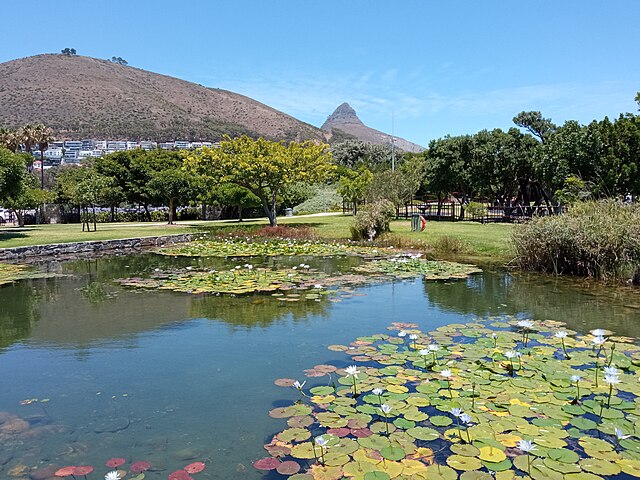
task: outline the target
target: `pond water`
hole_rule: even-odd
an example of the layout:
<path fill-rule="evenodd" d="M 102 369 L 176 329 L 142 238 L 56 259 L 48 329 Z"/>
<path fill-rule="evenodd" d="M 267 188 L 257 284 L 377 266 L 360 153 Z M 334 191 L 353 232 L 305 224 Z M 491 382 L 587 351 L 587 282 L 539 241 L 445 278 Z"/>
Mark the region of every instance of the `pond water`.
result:
<path fill-rule="evenodd" d="M 112 279 L 142 274 L 166 266 L 209 265 L 222 268 L 246 262 L 220 259 L 203 261 L 142 254 L 53 264 L 48 267 L 69 276 L 20 282 L 0 289 L 0 416 L 14 423 L 13 431 L 0 430 L 0 477 L 20 471 L 20 464 L 35 469 L 55 465 L 94 465 L 97 471 L 88 478 L 101 478 L 108 469 L 103 462 L 112 457 L 149 461 L 159 471 L 147 472 L 147 478 L 167 478 L 168 473 L 194 461 L 204 461 L 208 467 L 194 478 L 265 478 L 250 465 L 265 454 L 262 446 L 285 424 L 266 415 L 270 409 L 290 403 L 296 393 L 273 384 L 280 377 L 305 379 L 303 371 L 317 364 L 348 365 L 344 353 L 327 350 L 327 345 L 352 342 L 358 336 L 384 332 L 391 322 L 415 322 L 424 332 L 448 323 L 463 323 L 481 315 L 517 315 L 529 318 L 562 320 L 579 333 L 599 326 L 627 336 L 640 337 L 640 299 L 635 291 L 582 285 L 552 277 L 486 272 L 458 282 L 404 281 L 343 290 L 336 296 L 318 301 L 286 302 L 268 295 L 238 297 L 194 296 L 167 291 L 136 291 L 113 285 Z M 271 259 L 266 262 L 295 263 L 302 261 L 329 272 L 360 261 L 353 257 L 334 259 L 307 258 Z M 325 378 L 309 378 L 307 386 L 326 384 Z"/>

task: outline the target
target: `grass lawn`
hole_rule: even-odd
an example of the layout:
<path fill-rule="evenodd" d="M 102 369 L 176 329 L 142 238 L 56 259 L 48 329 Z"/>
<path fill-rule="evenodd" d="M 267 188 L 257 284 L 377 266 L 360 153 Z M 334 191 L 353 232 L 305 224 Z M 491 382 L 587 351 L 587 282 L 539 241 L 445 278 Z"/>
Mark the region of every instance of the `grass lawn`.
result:
<path fill-rule="evenodd" d="M 200 230 L 195 227 L 184 225 L 169 226 L 165 223 L 151 223 L 147 224 L 135 223 L 118 223 L 110 224 L 98 224 L 97 232 L 82 232 L 81 224 L 60 224 L 28 225 L 22 228 L 10 226 L 0 227 L 0 248 L 4 248 L 47 244 L 79 242 L 84 241 L 118 239 L 186 233 Z"/>
<path fill-rule="evenodd" d="M 474 222 L 429 222 L 424 232 L 410 232 L 410 220 L 398 220 L 391 223 L 391 232 L 381 242 L 401 248 L 416 248 L 431 252 L 437 258 L 467 259 L 471 261 L 490 261 L 501 262 L 508 261 L 512 256 L 510 237 L 514 225 L 504 224 L 481 224 Z M 172 227 L 162 223 L 136 223 L 98 224 L 97 232 L 82 232 L 80 224 L 33 225 L 22 228 L 8 226 L 0 229 L 0 248 L 43 244 L 126 238 L 206 231 L 217 232 L 264 226 L 268 224 L 267 219 L 255 219 L 242 222 L 232 221 L 202 221 L 180 222 Z M 329 239 L 349 239 L 352 216 L 340 215 L 322 216 L 281 217 L 277 220 L 280 225 L 305 225 L 313 228 L 319 237 Z"/>

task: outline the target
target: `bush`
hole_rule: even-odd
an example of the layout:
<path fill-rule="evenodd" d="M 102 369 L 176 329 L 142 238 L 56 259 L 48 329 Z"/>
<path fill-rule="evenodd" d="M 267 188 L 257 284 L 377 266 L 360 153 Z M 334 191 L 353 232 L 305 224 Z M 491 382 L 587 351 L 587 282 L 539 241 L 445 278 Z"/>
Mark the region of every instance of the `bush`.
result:
<path fill-rule="evenodd" d="M 379 200 L 370 204 L 364 209 L 358 212 L 354 218 L 354 222 L 351 228 L 351 235 L 353 240 L 364 240 L 373 241 L 376 237 L 382 233 L 390 231 L 389 225 L 391 220 L 395 218 L 396 210 L 394 204 L 387 200 Z"/>
<path fill-rule="evenodd" d="M 334 211 L 341 210 L 342 206 L 342 197 L 337 193 L 335 189 L 325 188 L 326 189 L 321 189 L 312 197 L 300 204 L 295 206 L 293 209 L 293 213 L 297 215 L 304 214 L 318 213 L 326 211 Z"/>
<path fill-rule="evenodd" d="M 537 218 L 517 227 L 512 235 L 519 266 L 524 269 L 563 274 L 568 274 L 607 279 L 618 279 L 631 276 L 640 264 L 640 208 L 636 205 L 625 205 L 616 201 L 609 200 L 600 202 L 577 202 L 566 215 Z"/>
<path fill-rule="evenodd" d="M 465 209 L 466 213 L 470 219 L 475 219 L 479 218 L 481 219 L 485 217 L 487 213 L 487 209 L 486 205 L 481 203 L 475 202 L 469 202 Z"/>

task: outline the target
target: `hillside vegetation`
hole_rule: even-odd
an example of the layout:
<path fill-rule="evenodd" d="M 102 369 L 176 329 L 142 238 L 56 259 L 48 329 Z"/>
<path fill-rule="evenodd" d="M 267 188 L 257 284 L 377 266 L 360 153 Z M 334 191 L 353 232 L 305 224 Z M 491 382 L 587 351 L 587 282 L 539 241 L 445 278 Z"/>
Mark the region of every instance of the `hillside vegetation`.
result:
<path fill-rule="evenodd" d="M 224 133 L 235 137 L 244 134 L 280 140 L 314 140 L 325 141 L 325 136 L 319 129 L 245 96 L 225 90 L 207 88 L 201 85 L 132 67 L 90 57 L 47 54 L 14 60 L 0 64 L 0 126 L 14 128 L 27 124 L 41 123 L 53 128 L 57 138 L 79 139 L 86 138 L 169 140 L 219 140 Z"/>

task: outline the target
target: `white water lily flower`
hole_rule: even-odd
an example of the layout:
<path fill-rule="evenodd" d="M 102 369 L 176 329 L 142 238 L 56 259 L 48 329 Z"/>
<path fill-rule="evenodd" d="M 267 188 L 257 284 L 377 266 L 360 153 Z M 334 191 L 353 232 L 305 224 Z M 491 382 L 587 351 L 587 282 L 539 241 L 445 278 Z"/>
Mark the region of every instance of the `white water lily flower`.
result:
<path fill-rule="evenodd" d="M 416 340 L 420 337 L 416 334 L 413 334 L 409 335 L 409 337 L 411 340 Z"/>
<path fill-rule="evenodd" d="M 523 328 L 531 328 L 534 326 L 534 322 L 530 320 L 522 320 L 518 322 L 517 325 Z"/>
<path fill-rule="evenodd" d="M 439 350 L 439 346 L 436 344 L 430 344 L 428 347 L 429 350 L 433 352 L 435 352 Z"/>
<path fill-rule="evenodd" d="M 498 335 L 494 332 L 491 334 L 491 337 L 494 339 L 496 339 Z"/>
<path fill-rule="evenodd" d="M 515 351 L 511 350 L 504 353 L 504 356 L 509 359 L 515 358 L 517 355 L 517 353 Z"/>
<path fill-rule="evenodd" d="M 360 373 L 355 365 L 353 365 L 345 368 L 345 372 L 347 373 L 347 376 L 354 376 L 356 379 L 358 374 Z"/>
<path fill-rule="evenodd" d="M 463 413 L 463 410 L 460 408 L 452 408 L 450 411 L 452 415 L 456 417 L 460 417 Z"/>
<path fill-rule="evenodd" d="M 323 447 L 328 443 L 328 439 L 327 439 L 323 436 L 319 436 L 315 438 L 315 442 L 318 446 Z"/>
<path fill-rule="evenodd" d="M 404 337 L 408 334 L 403 330 L 402 330 L 398 333 L 398 337 Z"/>
<path fill-rule="evenodd" d="M 596 346 L 600 346 L 604 344 L 606 342 L 606 338 L 602 336 L 596 336 L 593 340 L 592 338 L 592 343 Z"/>
<path fill-rule="evenodd" d="M 591 334 L 596 337 L 603 336 L 605 336 L 606 332 L 605 330 L 601 329 L 595 329 L 590 331 Z"/>
<path fill-rule="evenodd" d="M 570 378 L 571 381 L 576 383 L 580 381 L 583 378 L 579 375 L 572 375 Z"/>
<path fill-rule="evenodd" d="M 554 334 L 554 336 L 557 338 L 561 338 L 559 339 L 566 338 L 568 335 L 569 334 L 565 331 L 559 331 Z"/>
<path fill-rule="evenodd" d="M 119 472 L 114 470 L 107 473 L 104 478 L 106 479 L 104 480 L 120 480 L 120 474 Z"/>
<path fill-rule="evenodd" d="M 323 285 L 319 284 L 315 284 L 314 287 L 316 289 L 322 289 L 323 287 Z"/>
<path fill-rule="evenodd" d="M 431 352 L 431 350 L 429 349 L 421 349 L 420 351 L 419 349 L 419 354 L 425 356 L 430 354 Z"/>
<path fill-rule="evenodd" d="M 464 413 L 459 416 L 461 423 L 467 424 L 471 423 L 472 419 L 470 415 L 465 413 Z"/>
<path fill-rule="evenodd" d="M 630 437 L 630 435 L 625 435 L 621 429 L 617 428 L 615 428 L 615 434 L 618 440 L 621 440 L 626 439 Z"/>
<path fill-rule="evenodd" d="M 440 376 L 444 378 L 449 378 L 453 376 L 451 370 L 449 369 L 445 369 L 440 372 Z"/>
<path fill-rule="evenodd" d="M 524 440 L 520 440 L 517 445 L 518 448 L 522 451 L 527 453 L 536 450 L 536 446 L 534 445 L 532 441 Z"/>
<path fill-rule="evenodd" d="M 379 396 L 383 394 L 383 389 L 379 388 L 374 388 L 372 391 L 372 393 Z"/>
<path fill-rule="evenodd" d="M 621 372 L 614 366 L 605 366 L 604 369 L 605 374 L 608 375 L 618 376 Z"/>
<path fill-rule="evenodd" d="M 604 380 L 606 384 L 612 385 L 620 383 L 620 380 L 618 376 L 614 375 L 605 375 Z"/>
<path fill-rule="evenodd" d="M 392 407 L 386 404 L 382 404 L 379 408 L 385 415 L 389 413 L 392 409 Z"/>
<path fill-rule="evenodd" d="M 296 389 L 301 390 L 304 386 L 306 384 L 306 380 L 301 383 L 297 380 L 296 380 L 293 385 Z"/>

